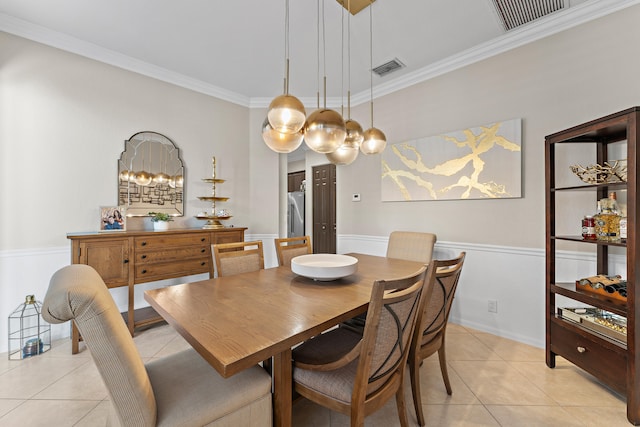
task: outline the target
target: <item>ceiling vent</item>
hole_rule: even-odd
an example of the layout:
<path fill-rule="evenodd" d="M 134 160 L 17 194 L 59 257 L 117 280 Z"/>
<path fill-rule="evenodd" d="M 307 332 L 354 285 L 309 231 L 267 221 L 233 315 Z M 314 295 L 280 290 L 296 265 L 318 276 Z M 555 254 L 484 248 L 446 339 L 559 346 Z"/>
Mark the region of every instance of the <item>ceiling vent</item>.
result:
<path fill-rule="evenodd" d="M 506 31 L 510 30 L 565 8 L 565 0 L 492 0 L 495 6 L 499 17 Z"/>
<path fill-rule="evenodd" d="M 373 72 L 379 76 L 383 77 L 393 72 L 405 67 L 405 66 L 401 61 L 396 58 L 385 63 L 380 65 L 373 68 Z"/>

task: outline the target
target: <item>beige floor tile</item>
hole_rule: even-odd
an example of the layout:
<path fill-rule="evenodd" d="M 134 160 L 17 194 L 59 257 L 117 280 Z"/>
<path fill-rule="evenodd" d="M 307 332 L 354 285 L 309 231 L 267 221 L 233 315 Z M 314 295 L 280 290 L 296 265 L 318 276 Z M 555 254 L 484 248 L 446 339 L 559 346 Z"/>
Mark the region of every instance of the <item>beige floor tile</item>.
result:
<path fill-rule="evenodd" d="M 484 406 L 480 405 L 423 405 L 423 410 L 426 426 L 449 427 L 498 427 L 500 425 Z"/>
<path fill-rule="evenodd" d="M 19 399 L 0 399 L 0 418 L 18 406 L 24 402 L 25 402 L 25 400 Z"/>
<path fill-rule="evenodd" d="M 141 357 L 154 357 L 159 352 L 172 340 L 176 337 L 177 333 L 175 330 L 168 325 L 162 325 L 162 326 L 151 328 L 141 332 L 135 332 L 134 341 Z"/>
<path fill-rule="evenodd" d="M 1 353 L 0 356 L 0 375 L 18 366 L 19 366 L 20 361 L 14 360 L 8 360 L 8 354 L 6 353 Z"/>
<path fill-rule="evenodd" d="M 473 360 L 502 360 L 499 356 L 472 334 L 447 334 L 445 342 L 445 348 L 447 361 L 462 360 L 470 361 Z"/>
<path fill-rule="evenodd" d="M 545 350 L 540 348 L 534 347 L 490 334 L 484 333 L 474 333 L 473 335 L 479 339 L 484 344 L 503 359 L 511 361 L 545 361 Z"/>
<path fill-rule="evenodd" d="M 0 398 L 30 398 L 55 382 L 70 372 L 87 363 L 91 363 L 91 361 L 85 358 L 81 358 L 67 357 L 49 358 L 37 356 L 28 359 L 20 360 L 19 366 L 0 375 Z"/>
<path fill-rule="evenodd" d="M 502 406 L 488 405 L 487 409 L 498 421 L 503 426 L 530 426 L 543 427 L 547 426 L 552 427 L 558 426 L 569 427 L 582 427 L 583 424 L 562 408 L 558 406 Z"/>
<path fill-rule="evenodd" d="M 86 363 L 58 380 L 33 397 L 36 399 L 68 399 L 91 400 L 101 401 L 107 397 L 107 391 L 102 378 L 99 372 L 93 363 Z"/>
<path fill-rule="evenodd" d="M 84 358 L 91 359 L 91 353 L 87 349 L 85 343 L 81 341 L 79 344 L 79 352 L 73 356 L 70 349 L 72 348 L 70 339 L 63 339 L 52 342 L 51 349 L 47 352 L 42 355 L 44 357 L 67 357 L 72 356 L 76 358 Z"/>
<path fill-rule="evenodd" d="M 191 348 L 191 345 L 183 338 L 181 336 L 176 334 L 164 347 L 155 354 L 155 358 L 161 357 L 165 357 L 178 352 Z"/>
<path fill-rule="evenodd" d="M 447 334 L 462 333 L 469 333 L 469 330 L 462 326 L 454 323 L 448 322 L 447 327 Z"/>
<path fill-rule="evenodd" d="M 556 405 L 555 401 L 537 387 L 522 374 L 505 361 L 452 361 L 450 365 L 474 394 L 483 404 L 506 405 Z"/>
<path fill-rule="evenodd" d="M 603 406 L 626 407 L 626 401 L 620 396 L 612 392 L 589 374 L 574 365 L 563 364 L 553 369 L 548 368 L 544 362 L 510 362 L 510 364 L 539 388 L 546 390 L 546 394 L 555 400 L 559 405 L 576 406 L 587 406 L 592 405 Z"/>
<path fill-rule="evenodd" d="M 564 406 L 565 411 L 575 418 L 583 427 L 600 427 L 604 426 L 611 427 L 627 427 L 631 426 L 626 417 L 626 406 L 621 408 L 617 407 L 589 406 Z"/>
<path fill-rule="evenodd" d="M 28 400 L 18 407 L 4 416 L 0 418 L 0 427 L 6 427 L 27 426 L 31 427 L 72 426 L 98 405 L 98 402 L 92 401 L 64 400 Z"/>
<path fill-rule="evenodd" d="M 84 416 L 79 422 L 74 425 L 74 427 L 103 427 L 107 425 L 107 421 L 111 405 L 109 401 L 102 401 L 93 409 Z"/>
<path fill-rule="evenodd" d="M 425 360 L 420 370 L 421 399 L 423 404 L 451 404 L 456 405 L 481 404 L 475 396 L 454 370 L 449 365 L 448 369 L 450 382 L 452 390 L 452 396 L 448 395 L 443 380 L 437 355 L 433 355 Z M 409 372 L 407 369 L 406 380 L 407 384 L 410 384 Z M 411 393 L 408 399 L 412 399 Z"/>

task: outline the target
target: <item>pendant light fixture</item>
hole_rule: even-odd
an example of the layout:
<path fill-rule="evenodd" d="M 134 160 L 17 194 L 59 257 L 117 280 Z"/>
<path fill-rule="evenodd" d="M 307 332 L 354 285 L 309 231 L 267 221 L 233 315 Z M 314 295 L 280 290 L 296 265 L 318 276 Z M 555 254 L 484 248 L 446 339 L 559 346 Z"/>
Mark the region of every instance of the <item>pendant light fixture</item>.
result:
<path fill-rule="evenodd" d="M 351 56 L 350 45 L 350 27 L 351 1 L 348 0 L 347 7 L 347 62 L 347 115 L 348 119 L 345 122 L 346 137 L 343 143 L 336 151 L 326 154 L 327 159 L 332 163 L 338 165 L 348 165 L 355 161 L 358 155 L 360 146 L 363 140 L 363 130 L 360 124 L 356 121 L 351 119 L 350 112 L 350 62 Z M 341 14 L 344 22 L 344 7 Z"/>
<path fill-rule="evenodd" d="M 386 136 L 381 130 L 374 127 L 373 122 L 373 68 L 372 64 L 373 48 L 372 11 L 372 4 L 369 5 L 370 17 L 370 111 L 371 127 L 363 132 L 364 139 L 360 147 L 361 151 L 365 154 L 377 154 L 383 152 L 386 146 Z"/>
<path fill-rule="evenodd" d="M 279 153 L 289 153 L 297 149 L 302 143 L 304 135 L 302 129 L 295 133 L 285 133 L 279 132 L 273 129 L 270 124 L 268 118 L 265 118 L 262 127 L 262 137 L 267 146 L 272 150 Z"/>
<path fill-rule="evenodd" d="M 335 152 L 325 154 L 328 160 L 335 165 L 349 165 L 357 159 L 360 151 L 360 145 L 364 138 L 362 135 L 362 126 L 356 121 L 351 119 L 351 0 L 348 0 L 347 5 L 347 115 L 348 119 L 344 123 L 345 129 L 347 133 L 341 146 Z M 344 8 L 342 8 L 342 16 L 343 52 L 342 56 L 344 59 Z"/>
<path fill-rule="evenodd" d="M 305 142 L 310 149 L 318 153 L 331 153 L 337 150 L 344 142 L 346 135 L 345 121 L 338 112 L 326 108 L 326 71 L 325 44 L 324 5 L 324 0 L 322 0 L 322 20 L 323 56 L 324 78 L 324 105 L 321 110 L 319 106 L 319 87 L 318 90 L 318 109 L 309 116 L 304 127 L 304 138 Z M 318 81 L 319 84 L 320 54 L 320 0 L 318 0 Z"/>
<path fill-rule="evenodd" d="M 272 129 L 278 132 L 288 134 L 294 134 L 300 131 L 304 125 L 306 113 L 303 105 L 301 101 L 295 97 L 289 94 L 289 0 L 285 0 L 285 86 L 284 94 L 277 97 L 272 100 L 269 106 L 267 116 L 268 121 Z M 282 152 L 291 152 L 294 148 L 289 151 L 279 151 Z"/>

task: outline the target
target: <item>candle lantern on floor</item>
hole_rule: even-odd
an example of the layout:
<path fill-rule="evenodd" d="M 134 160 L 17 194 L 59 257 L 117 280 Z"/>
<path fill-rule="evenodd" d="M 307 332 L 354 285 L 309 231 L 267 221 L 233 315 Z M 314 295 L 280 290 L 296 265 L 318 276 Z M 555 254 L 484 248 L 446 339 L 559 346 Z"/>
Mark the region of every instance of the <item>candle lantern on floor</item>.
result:
<path fill-rule="evenodd" d="M 10 315 L 8 319 L 8 326 L 9 330 L 8 339 L 8 356 L 9 360 L 19 360 L 43 353 L 49 350 L 51 346 L 51 338 L 50 325 L 42 319 L 41 314 L 42 303 L 35 300 L 35 295 L 27 295 L 24 303 L 17 307 Z"/>

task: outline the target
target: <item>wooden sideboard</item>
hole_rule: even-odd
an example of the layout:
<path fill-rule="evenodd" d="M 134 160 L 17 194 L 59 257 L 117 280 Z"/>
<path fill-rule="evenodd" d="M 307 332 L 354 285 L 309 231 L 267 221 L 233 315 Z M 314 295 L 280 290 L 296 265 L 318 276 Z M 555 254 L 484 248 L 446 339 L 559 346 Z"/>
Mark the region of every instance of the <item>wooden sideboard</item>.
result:
<path fill-rule="evenodd" d="M 210 278 L 214 278 L 214 267 L 211 248 L 212 244 L 236 242 L 243 241 L 246 228 L 233 227 L 216 229 L 178 229 L 159 232 L 147 231 L 69 233 L 66 237 L 71 240 L 71 263 L 91 265 L 100 274 L 108 288 L 128 286 L 128 309 L 123 313 L 132 336 L 136 327 L 148 325 L 163 320 L 151 307 L 134 310 L 134 285 L 143 283 L 204 273 L 209 273 Z M 77 354 L 80 338 L 76 327 L 72 324 L 72 354 Z"/>

